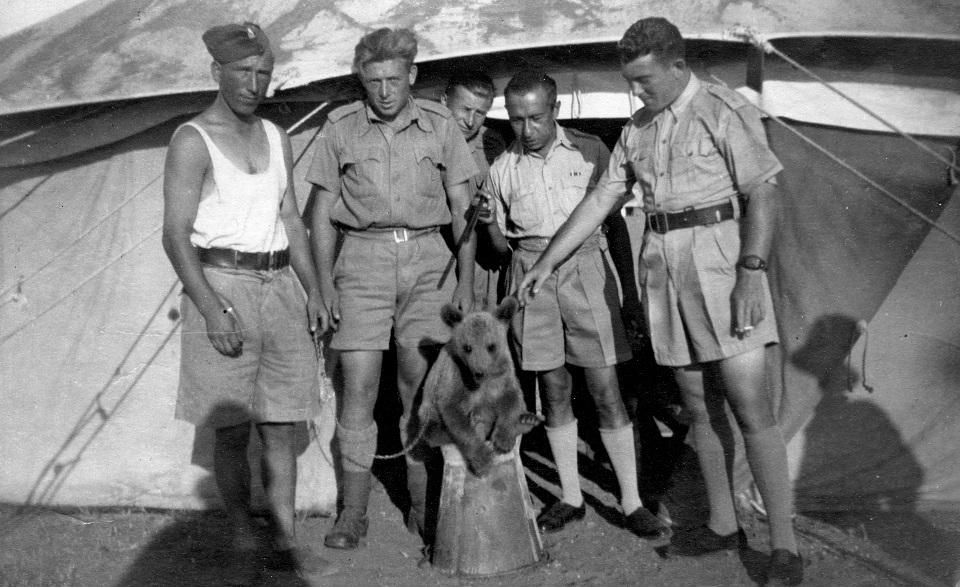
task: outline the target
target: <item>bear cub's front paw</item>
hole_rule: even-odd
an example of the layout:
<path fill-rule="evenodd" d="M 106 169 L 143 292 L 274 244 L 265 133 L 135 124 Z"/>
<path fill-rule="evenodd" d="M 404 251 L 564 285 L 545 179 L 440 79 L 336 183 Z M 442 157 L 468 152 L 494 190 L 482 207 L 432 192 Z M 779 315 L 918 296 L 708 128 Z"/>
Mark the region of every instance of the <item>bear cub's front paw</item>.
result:
<path fill-rule="evenodd" d="M 519 415 L 518 420 L 518 434 L 525 434 L 531 431 L 535 427 L 544 421 L 544 416 L 530 412 L 524 412 Z"/>

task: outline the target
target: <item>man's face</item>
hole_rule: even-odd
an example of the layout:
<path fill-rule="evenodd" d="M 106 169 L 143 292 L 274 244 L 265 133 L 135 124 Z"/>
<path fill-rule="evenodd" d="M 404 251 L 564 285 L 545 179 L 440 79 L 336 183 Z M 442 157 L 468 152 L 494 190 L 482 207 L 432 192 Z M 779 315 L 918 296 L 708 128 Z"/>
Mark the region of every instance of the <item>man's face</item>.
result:
<path fill-rule="evenodd" d="M 685 63 L 681 58 L 668 63 L 663 62 L 652 53 L 640 56 L 629 62 L 621 64 L 621 73 L 624 79 L 628 82 L 631 93 L 643 102 L 645 107 L 654 112 L 658 112 L 668 107 L 682 92 L 688 80 L 688 73 Z"/>
<path fill-rule="evenodd" d="M 228 106 L 239 116 L 251 116 L 265 97 L 272 75 L 274 60 L 272 53 L 268 51 L 262 55 L 258 56 L 254 55 L 243 59 L 225 64 L 214 63 L 212 69 L 215 79 L 218 83 L 220 94 Z"/>
<path fill-rule="evenodd" d="M 386 121 L 391 121 L 401 112 L 408 102 L 410 95 L 410 88 L 415 81 L 417 70 L 415 65 L 408 66 L 406 61 L 400 58 L 396 58 L 391 60 L 370 62 L 363 66 L 359 74 L 360 79 L 363 85 L 369 102 L 377 116 Z"/>
<path fill-rule="evenodd" d="M 466 140 L 469 141 L 477 135 L 485 120 L 492 103 L 492 96 L 488 98 L 481 97 L 462 86 L 456 86 L 449 97 L 445 95 L 441 97 L 441 101 L 452 113 L 458 125 Z"/>
<path fill-rule="evenodd" d="M 552 145 L 556 137 L 556 119 L 559 109 L 559 102 L 550 103 L 546 90 L 539 87 L 531 91 L 521 94 L 512 92 L 506 95 L 505 101 L 511 127 L 515 135 L 519 139 L 526 150 L 544 155 Z"/>

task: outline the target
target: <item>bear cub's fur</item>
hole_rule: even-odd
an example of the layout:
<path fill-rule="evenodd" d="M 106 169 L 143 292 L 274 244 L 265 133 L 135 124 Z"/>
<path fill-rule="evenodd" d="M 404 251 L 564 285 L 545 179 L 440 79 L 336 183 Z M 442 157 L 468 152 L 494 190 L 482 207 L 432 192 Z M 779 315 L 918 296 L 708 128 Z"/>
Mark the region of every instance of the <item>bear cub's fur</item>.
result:
<path fill-rule="evenodd" d="M 526 433 L 542 421 L 541 417 L 526 410 L 507 341 L 507 326 L 520 305 L 514 297 L 507 297 L 493 312 L 477 311 L 465 314 L 452 304 L 446 304 L 441 311 L 442 318 L 452 329 L 451 338 L 440 352 L 425 381 L 422 402 L 418 412 L 425 440 L 435 446 L 452 442 L 457 446 L 474 475 L 483 476 L 489 471 L 495 454 L 513 450 L 517 436 Z"/>

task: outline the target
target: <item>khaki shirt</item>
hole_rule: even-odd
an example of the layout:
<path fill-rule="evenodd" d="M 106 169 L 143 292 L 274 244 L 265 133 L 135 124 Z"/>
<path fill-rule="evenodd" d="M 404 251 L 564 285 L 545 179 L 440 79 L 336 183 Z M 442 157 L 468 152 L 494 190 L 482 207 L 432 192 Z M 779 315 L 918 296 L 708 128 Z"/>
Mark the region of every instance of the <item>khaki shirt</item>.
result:
<path fill-rule="evenodd" d="M 502 153 L 506 150 L 507 145 L 499 132 L 483 125 L 477 134 L 467 143 L 478 169 L 479 173 L 473 178 L 472 183 L 471 195 L 479 192 L 488 172 L 491 163 Z"/>
<path fill-rule="evenodd" d="M 642 202 L 644 210 L 676 212 L 688 207 L 702 207 L 727 200 L 738 193 L 749 193 L 755 185 L 772 179 L 783 167 L 769 148 L 759 114 L 739 93 L 721 86 L 703 83 L 691 74 L 690 81 L 679 97 L 667 108 L 653 115 L 643 109 L 636 112 L 621 133 L 598 189 L 609 195 L 632 195 Z"/>
<path fill-rule="evenodd" d="M 447 109 L 439 103 L 413 98 L 406 108 L 390 123 L 381 120 L 365 102 L 360 101 L 332 110 L 318 139 L 311 164 L 306 176 L 306 180 L 338 197 L 330 216 L 334 223 L 355 229 L 380 228 L 424 228 L 451 223 L 451 216 L 446 196 L 446 188 L 469 180 L 477 174 L 477 168 L 461 132 Z"/>
<path fill-rule="evenodd" d="M 545 157 L 524 151 L 521 141 L 514 141 L 507 150 L 493 162 L 482 190 L 494 207 L 500 230 L 509 238 L 538 237 L 552 237 L 581 201 L 594 187 L 608 165 L 610 153 L 599 137 L 557 125 L 557 137 Z"/>

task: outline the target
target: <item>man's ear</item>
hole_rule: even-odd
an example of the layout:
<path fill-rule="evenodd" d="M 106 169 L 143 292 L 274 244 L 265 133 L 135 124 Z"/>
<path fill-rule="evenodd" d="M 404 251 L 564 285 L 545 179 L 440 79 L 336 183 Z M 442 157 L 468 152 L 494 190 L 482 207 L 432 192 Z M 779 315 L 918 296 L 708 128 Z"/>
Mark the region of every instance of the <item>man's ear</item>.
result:
<path fill-rule="evenodd" d="M 416 64 L 411 64 L 409 71 L 409 85 L 412 86 L 414 85 L 417 75 L 418 70 Z"/>
<path fill-rule="evenodd" d="M 447 106 L 447 97 L 445 92 L 443 93 L 442 93 L 439 100 L 442 105 Z"/>
<path fill-rule="evenodd" d="M 215 60 L 211 62 L 210 70 L 213 80 L 219 85 L 220 81 L 220 77 L 222 72 L 222 65 Z"/>

